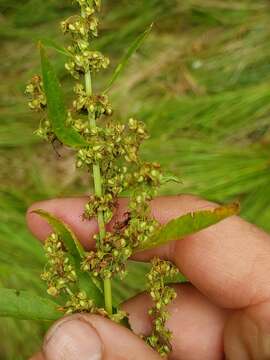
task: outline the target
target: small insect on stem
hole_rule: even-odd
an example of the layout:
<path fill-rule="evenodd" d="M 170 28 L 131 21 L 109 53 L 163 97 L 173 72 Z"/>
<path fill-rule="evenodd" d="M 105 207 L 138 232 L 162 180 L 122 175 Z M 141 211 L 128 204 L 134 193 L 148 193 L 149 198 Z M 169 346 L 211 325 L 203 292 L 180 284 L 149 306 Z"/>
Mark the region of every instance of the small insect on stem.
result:
<path fill-rule="evenodd" d="M 130 212 L 126 212 L 124 215 L 125 218 L 121 221 L 119 221 L 115 222 L 114 226 L 114 230 L 117 231 L 123 230 L 125 228 L 129 225 L 131 218 L 131 214 Z"/>

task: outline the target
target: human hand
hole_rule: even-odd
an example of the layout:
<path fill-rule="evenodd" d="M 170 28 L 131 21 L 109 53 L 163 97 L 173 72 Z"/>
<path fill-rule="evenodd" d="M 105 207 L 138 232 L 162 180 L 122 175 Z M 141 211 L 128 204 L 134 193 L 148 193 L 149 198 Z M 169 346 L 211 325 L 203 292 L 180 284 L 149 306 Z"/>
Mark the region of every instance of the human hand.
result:
<path fill-rule="evenodd" d="M 268 279 L 270 272 L 270 237 L 266 233 L 238 217 L 234 216 L 198 233 L 181 240 L 172 242 L 165 246 L 138 254 L 135 259 L 147 261 L 156 256 L 171 260 L 189 280 L 190 284 L 175 285 L 178 296 L 169 309 L 171 316 L 167 325 L 173 333 L 173 351 L 169 358 L 173 360 L 220 360 L 225 358 L 229 360 L 270 360 L 270 283 Z M 42 352 L 32 358 L 32 360 L 97 360 L 101 359 L 110 360 L 137 360 L 142 359 L 153 360 L 161 358 L 138 337 L 125 328 L 97 315 L 84 315 L 66 317 L 57 322 L 48 333 L 44 341 Z M 87 199 L 83 198 L 51 200 L 35 204 L 29 210 L 27 216 L 28 225 L 37 238 L 44 240 L 51 231 L 48 225 L 31 211 L 40 208 L 49 211 L 70 225 L 85 247 L 93 245 L 91 237 L 98 229 L 94 220 L 82 221 L 81 215 Z M 163 223 L 188 212 L 212 208 L 216 204 L 188 195 L 156 198 L 151 204 L 152 213 L 159 222 Z M 137 334 L 146 334 L 150 332 L 152 324 L 146 310 L 152 305 L 147 294 L 140 294 L 122 306 L 130 315 L 130 321 L 133 331 Z M 127 201 L 121 198 L 115 219 L 121 218 L 126 210 Z"/>

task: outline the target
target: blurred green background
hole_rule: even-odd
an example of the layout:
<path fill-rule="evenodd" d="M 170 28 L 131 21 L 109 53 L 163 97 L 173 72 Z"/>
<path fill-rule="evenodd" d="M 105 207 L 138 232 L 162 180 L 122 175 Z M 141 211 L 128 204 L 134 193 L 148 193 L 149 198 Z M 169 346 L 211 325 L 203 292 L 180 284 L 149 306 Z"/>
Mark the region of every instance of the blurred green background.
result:
<path fill-rule="evenodd" d="M 163 193 L 191 192 L 216 201 L 240 200 L 242 207 L 242 216 L 270 232 L 270 130 L 270 5 L 268 0 L 142 0 L 104 0 L 102 30 L 96 46 L 112 57 L 112 69 L 95 80 L 96 89 L 101 88 L 132 40 L 151 23 L 155 23 L 152 33 L 138 53 L 134 55 L 127 69 L 114 88 L 111 95 L 116 117 L 123 119 L 133 116 L 146 122 L 152 135 L 143 150 L 146 159 L 159 161 L 167 171 L 175 173 L 183 180 L 183 184 L 171 184 L 162 189 Z M 29 289 L 37 293 L 44 293 L 44 287 L 39 278 L 44 259 L 41 247 L 27 231 L 24 216 L 27 206 L 36 200 L 58 196 L 78 195 L 87 192 L 87 176 L 82 172 L 75 171 L 72 153 L 64 149 L 58 149 L 61 157 L 48 145 L 32 135 L 39 121 L 28 111 L 23 93 L 26 81 L 39 70 L 39 59 L 36 44 L 39 39 L 50 38 L 61 43 L 69 40 L 63 38 L 59 30 L 59 20 L 74 12 L 72 2 L 67 0 L 0 0 L 0 69 L 0 191 L 0 286 Z M 31 322 L 1 319 L 0 336 L 0 360 L 25 359 L 37 349 L 47 325 Z M 142 285 L 143 269 L 136 267 L 131 272 L 128 286 L 115 285 L 115 292 L 120 300 Z M 63 69 L 64 57 L 55 53 L 53 59 L 63 83 L 68 84 L 70 80 Z"/>

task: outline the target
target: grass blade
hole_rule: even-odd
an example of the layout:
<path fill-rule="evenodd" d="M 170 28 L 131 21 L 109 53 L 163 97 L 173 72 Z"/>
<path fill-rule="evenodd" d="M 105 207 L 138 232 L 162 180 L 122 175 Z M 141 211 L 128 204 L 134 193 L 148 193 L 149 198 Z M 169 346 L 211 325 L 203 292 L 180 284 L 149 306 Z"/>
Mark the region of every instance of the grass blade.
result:
<path fill-rule="evenodd" d="M 128 63 L 132 55 L 137 51 L 144 41 L 148 36 L 152 30 L 153 24 L 151 24 L 143 33 L 138 36 L 128 49 L 126 53 L 116 68 L 110 81 L 107 87 L 104 92 L 105 95 L 109 90 L 110 90 L 112 86 L 124 70 Z"/>
<path fill-rule="evenodd" d="M 13 289 L 0 288 L 0 317 L 11 317 L 24 320 L 31 320 L 52 321 L 57 320 L 64 315 L 58 309 L 59 305 L 51 300 L 37 296 L 31 292 L 25 291 L 21 291 Z"/>
<path fill-rule="evenodd" d="M 49 48 L 51 48 L 55 50 L 61 54 L 66 56 L 70 57 L 71 55 L 66 49 L 53 40 L 49 38 L 42 38 L 40 41 L 42 44 Z"/>

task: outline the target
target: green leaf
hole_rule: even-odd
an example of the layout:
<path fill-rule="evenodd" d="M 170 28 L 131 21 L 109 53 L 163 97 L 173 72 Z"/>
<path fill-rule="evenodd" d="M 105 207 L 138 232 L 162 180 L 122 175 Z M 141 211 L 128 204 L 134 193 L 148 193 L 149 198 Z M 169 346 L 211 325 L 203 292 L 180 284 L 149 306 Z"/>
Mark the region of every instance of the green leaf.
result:
<path fill-rule="evenodd" d="M 167 243 L 174 240 L 179 240 L 184 237 L 192 234 L 208 227 L 217 223 L 226 218 L 236 214 L 239 212 L 239 205 L 234 203 L 229 205 L 219 207 L 213 210 L 200 211 L 187 214 L 180 217 L 172 220 L 165 225 L 160 227 L 152 236 L 137 249 L 137 251 L 140 251 L 153 248 Z"/>
<path fill-rule="evenodd" d="M 68 51 L 68 50 L 63 47 L 56 42 L 49 38 L 43 38 L 39 41 L 48 48 L 51 48 L 55 50 L 63 55 L 70 57 L 71 55 Z"/>
<path fill-rule="evenodd" d="M 48 222 L 53 228 L 55 232 L 61 235 L 62 240 L 64 243 L 70 255 L 75 258 L 79 258 L 79 259 L 83 257 L 85 252 L 81 244 L 78 240 L 75 235 L 68 226 L 68 225 L 63 222 L 55 217 L 55 216 L 41 209 L 38 209 L 33 212 L 40 216 Z"/>
<path fill-rule="evenodd" d="M 79 281 L 79 285 L 80 289 L 85 291 L 89 297 L 94 300 L 97 306 L 102 306 L 104 302 L 102 291 L 102 289 L 97 279 L 93 278 L 87 273 L 81 270 L 81 261 L 83 258 L 85 253 L 83 248 L 73 232 L 71 230 L 65 223 L 57 218 L 51 214 L 43 210 L 36 210 L 33 212 L 40 216 L 48 222 L 52 227 L 55 232 L 60 235 L 72 262 L 73 262 Z"/>
<path fill-rule="evenodd" d="M 13 289 L 0 288 L 0 317 L 10 317 L 25 320 L 32 320 L 53 321 L 58 319 L 64 315 L 64 314 L 60 312 L 58 304 L 48 299 L 40 297 L 30 292 L 26 291 L 21 291 Z"/>
<path fill-rule="evenodd" d="M 46 96 L 48 108 L 48 113 L 50 121 L 52 125 L 53 130 L 58 139 L 64 144 L 73 147 L 79 147 L 87 145 L 87 144 L 83 137 L 72 128 L 66 126 L 67 112 L 65 106 L 62 92 L 60 84 L 55 71 L 47 56 L 44 46 L 40 44 L 40 50 L 42 73 L 44 88 Z"/>
<path fill-rule="evenodd" d="M 107 87 L 104 92 L 105 95 L 111 88 L 114 83 L 118 78 L 124 70 L 128 63 L 132 55 L 137 51 L 144 41 L 148 36 L 152 30 L 153 24 L 151 24 L 143 33 L 138 36 L 128 49 L 126 53 L 116 68 L 110 81 Z"/>

